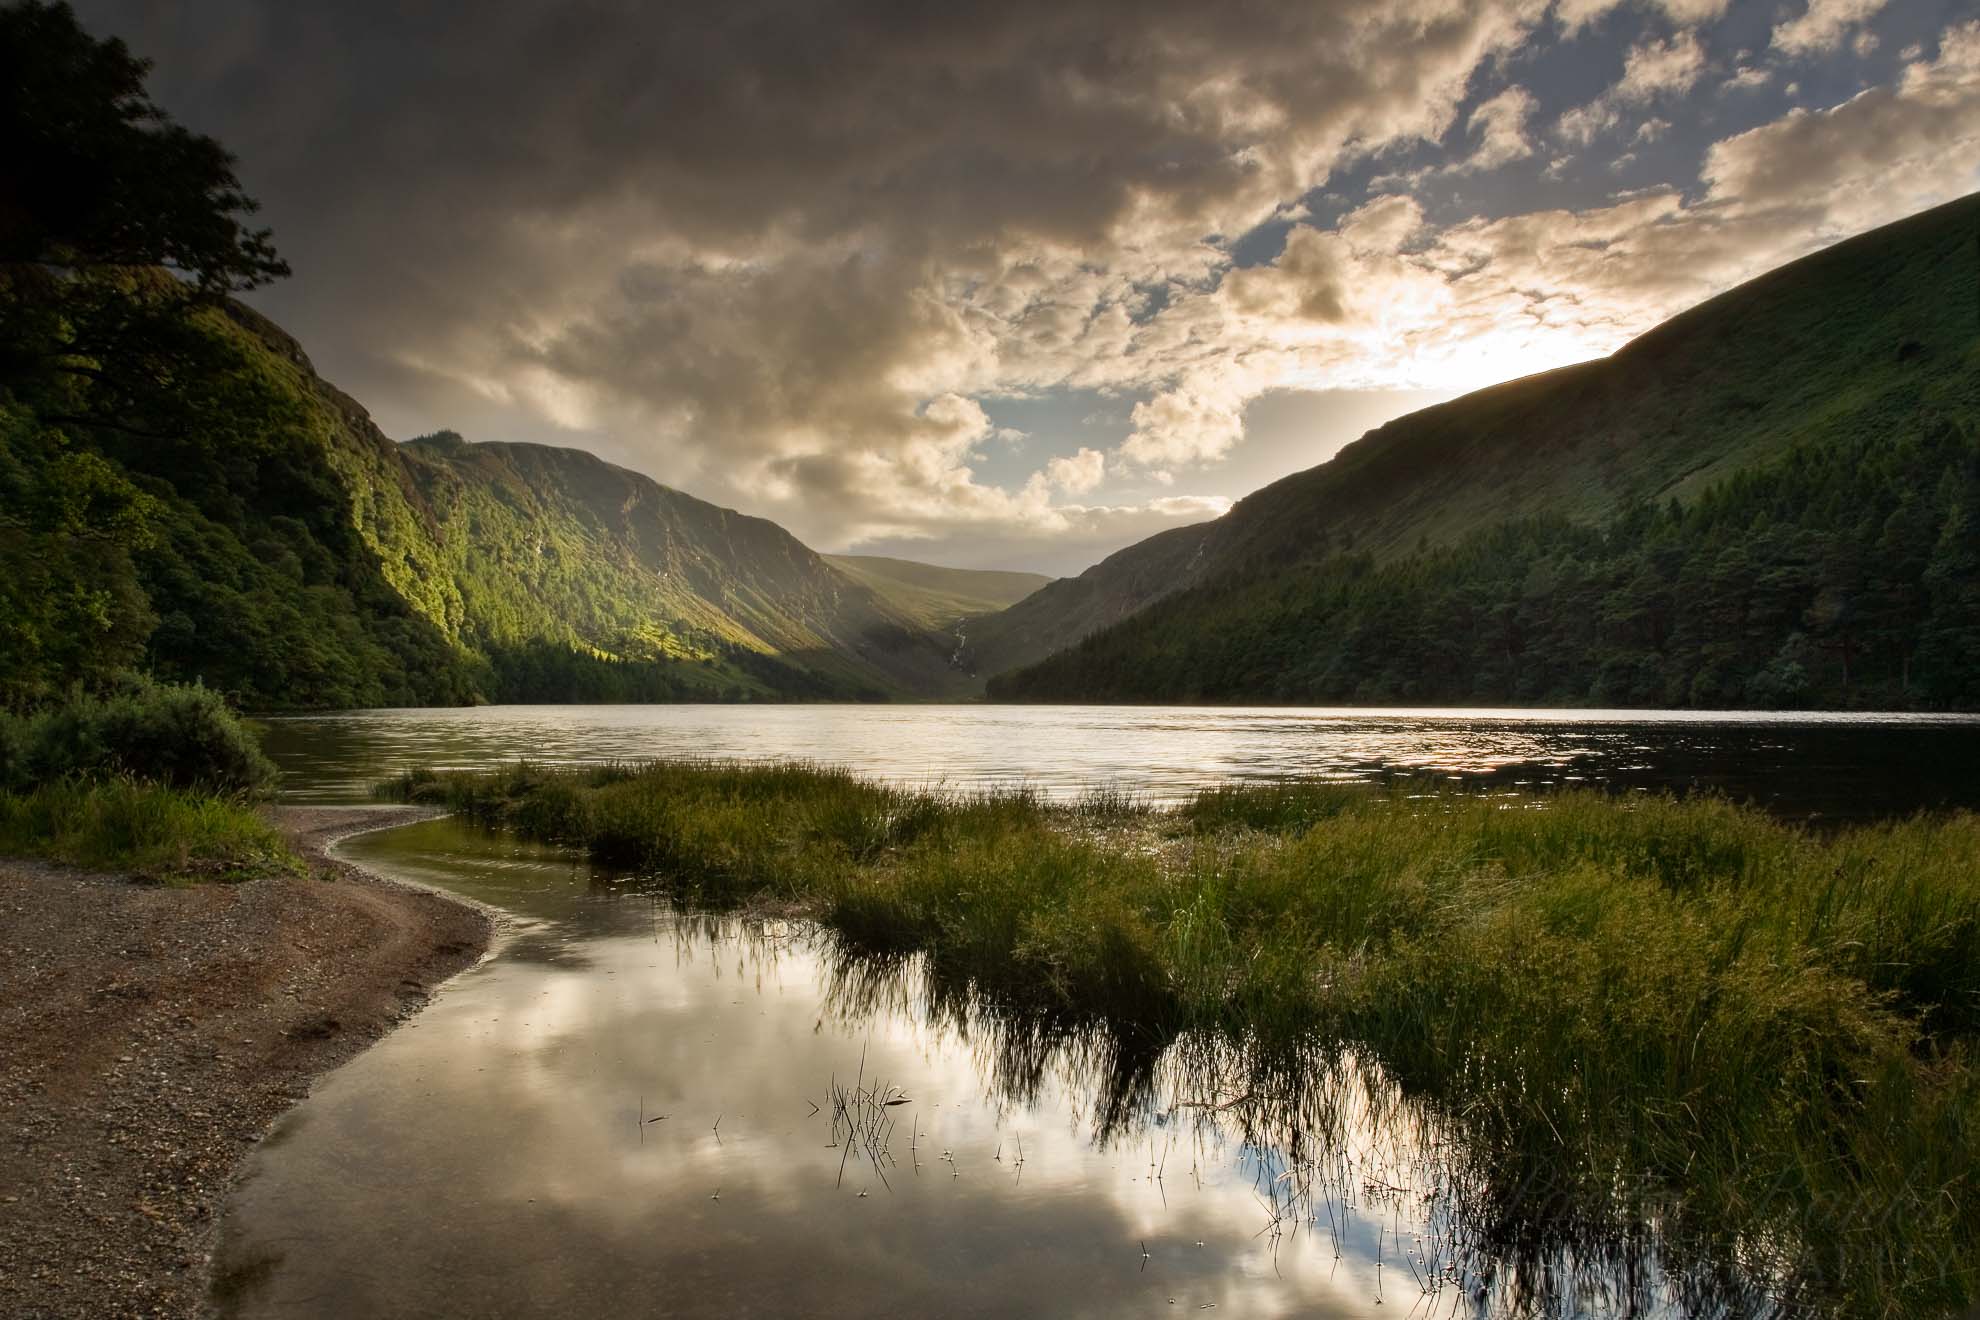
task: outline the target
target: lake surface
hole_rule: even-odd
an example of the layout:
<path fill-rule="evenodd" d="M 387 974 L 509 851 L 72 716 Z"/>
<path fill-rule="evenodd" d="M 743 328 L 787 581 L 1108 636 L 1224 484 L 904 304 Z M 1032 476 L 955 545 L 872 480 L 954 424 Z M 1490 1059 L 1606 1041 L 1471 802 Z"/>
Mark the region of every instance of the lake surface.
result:
<path fill-rule="evenodd" d="M 350 840 L 346 855 L 388 874 L 445 887 L 498 906 L 513 918 L 494 956 L 450 983 L 420 1017 L 322 1082 L 258 1150 L 228 1212 L 215 1279 L 220 1311 L 241 1316 L 614 1314 L 871 1316 L 1460 1315 L 1516 1310 L 1537 1298 L 1555 1314 L 1679 1314 L 1701 1285 L 1661 1265 L 1655 1240 L 1538 1241 L 1508 1207 L 1490 1172 L 1469 1165 L 1435 1120 L 1402 1104 L 1378 1072 L 1349 1056 L 1267 1071 L 1226 1044 L 1115 1039 L 1019 1017 L 929 984 L 918 961 L 863 963 L 806 926 L 683 914 L 558 852 L 437 820 Z"/>
<path fill-rule="evenodd" d="M 1945 806 L 1980 806 L 1980 717 L 1667 712 L 849 705 L 502 706 L 498 707 L 365 711 L 270 720 L 265 745 L 284 772 L 284 795 L 301 802 L 364 802 L 371 784 L 410 767 L 479 768 L 523 758 L 559 763 L 682 757 L 817 759 L 901 784 L 965 789 L 1023 783 L 1060 798 L 1107 785 L 1166 802 L 1218 783 L 1289 778 L 1370 779 L 1390 772 L 1480 778 L 1525 789 L 1581 782 L 1628 790 L 1719 791 L 1788 815 L 1857 818 Z"/>

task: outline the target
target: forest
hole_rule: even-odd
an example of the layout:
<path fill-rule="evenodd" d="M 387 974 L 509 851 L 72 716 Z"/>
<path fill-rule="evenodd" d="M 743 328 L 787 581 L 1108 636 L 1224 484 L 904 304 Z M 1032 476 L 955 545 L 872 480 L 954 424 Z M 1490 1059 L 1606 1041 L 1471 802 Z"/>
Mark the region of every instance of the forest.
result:
<path fill-rule="evenodd" d="M 1038 664 L 991 680 L 992 698 L 1009 701 L 1226 702 L 1732 708 L 1967 709 L 1980 699 L 1980 445 L 1970 421 L 1945 415 L 1852 444 L 1795 447 L 1779 461 L 1723 479 L 1690 502 L 1638 503 L 1600 526 L 1551 517 L 1506 521 L 1447 545 L 1380 560 L 1367 553 L 1337 552 L 1304 564 L 1228 574 L 1179 594 Z"/>

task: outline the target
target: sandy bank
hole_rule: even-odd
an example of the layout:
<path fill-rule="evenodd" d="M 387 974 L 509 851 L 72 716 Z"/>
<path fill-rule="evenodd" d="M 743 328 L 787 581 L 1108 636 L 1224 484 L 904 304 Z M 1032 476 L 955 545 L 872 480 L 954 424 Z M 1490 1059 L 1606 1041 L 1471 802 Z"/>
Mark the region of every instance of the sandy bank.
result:
<path fill-rule="evenodd" d="M 315 874 L 172 890 L 33 862 L 0 860 L 0 1314 L 11 1316 L 193 1315 L 201 1309 L 216 1222 L 242 1159 L 281 1112 L 305 1095 L 313 1079 L 355 1054 L 422 1006 L 435 985 L 477 960 L 492 931 L 486 914 L 432 893 L 389 884 L 324 854 L 331 842 L 354 832 L 427 814 L 402 808 L 280 808 L 273 813 Z"/>

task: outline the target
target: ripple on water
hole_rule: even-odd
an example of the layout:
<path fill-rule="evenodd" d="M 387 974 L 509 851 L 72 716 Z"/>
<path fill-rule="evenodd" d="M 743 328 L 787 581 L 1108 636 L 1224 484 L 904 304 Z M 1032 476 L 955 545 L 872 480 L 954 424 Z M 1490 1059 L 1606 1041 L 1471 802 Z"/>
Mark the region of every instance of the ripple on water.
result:
<path fill-rule="evenodd" d="M 820 760 L 897 783 L 962 790 L 1027 784 L 1055 798 L 1115 786 L 1164 803 L 1220 783 L 1295 778 L 1353 781 L 1395 772 L 1484 777 L 1531 788 L 1590 783 L 1631 789 L 1714 790 L 1789 814 L 1850 818 L 1949 805 L 1980 806 L 1980 717 L 1605 711 L 1337 710 L 885 705 L 691 706 L 521 707 L 364 711 L 269 720 L 265 744 L 284 772 L 284 792 L 298 802 L 362 801 L 376 782 L 414 766 L 483 768 L 521 758 L 558 763 L 693 757 Z"/>

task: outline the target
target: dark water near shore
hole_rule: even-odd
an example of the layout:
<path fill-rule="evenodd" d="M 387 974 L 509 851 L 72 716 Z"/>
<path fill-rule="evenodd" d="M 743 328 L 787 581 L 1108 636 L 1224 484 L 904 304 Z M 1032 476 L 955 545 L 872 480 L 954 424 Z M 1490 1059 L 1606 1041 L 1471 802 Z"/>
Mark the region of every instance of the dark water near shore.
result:
<path fill-rule="evenodd" d="M 554 763 L 683 756 L 815 759 L 907 785 L 971 788 L 1028 784 L 1056 797 L 1113 785 L 1165 802 L 1218 783 L 1294 778 L 1369 779 L 1391 772 L 1480 779 L 1527 788 L 1592 783 L 1624 791 L 1715 791 L 1789 815 L 1853 819 L 1948 806 L 1980 806 L 1980 717 L 1668 712 L 815 705 L 811 706 L 568 706 L 369 711 L 270 720 L 265 743 L 285 773 L 285 795 L 302 802 L 363 801 L 372 783 L 413 765 L 480 768 L 522 757 Z"/>
<path fill-rule="evenodd" d="M 1644 1235 L 1536 1241 L 1490 1170 L 1469 1163 L 1436 1118 L 1404 1104 L 1377 1068 L 1344 1055 L 1267 1070 L 1227 1043 L 1120 1039 L 1025 1018 L 929 983 L 916 959 L 886 966 L 850 958 L 805 925 L 682 914 L 557 852 L 436 821 L 353 839 L 346 854 L 386 873 L 468 894 L 514 915 L 497 955 L 456 980 L 411 1024 L 324 1081 L 259 1150 L 228 1214 L 216 1274 L 221 1312 L 248 1316 L 609 1314 L 870 1316 L 1447 1315 L 1510 1312 L 1538 1298 L 1549 1315 L 1680 1314 L 1701 1295 Z"/>

